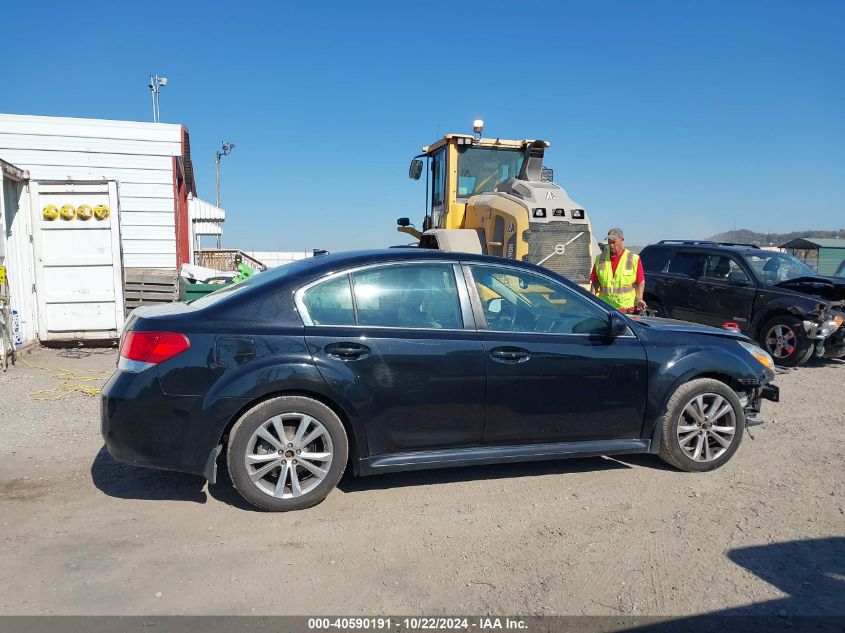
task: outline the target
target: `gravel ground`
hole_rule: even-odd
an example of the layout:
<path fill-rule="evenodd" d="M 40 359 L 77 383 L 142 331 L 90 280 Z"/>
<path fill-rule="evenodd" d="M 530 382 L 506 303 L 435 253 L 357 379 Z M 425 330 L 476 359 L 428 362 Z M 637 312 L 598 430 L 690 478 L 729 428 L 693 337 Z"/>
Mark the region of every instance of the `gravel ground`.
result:
<path fill-rule="evenodd" d="M 33 401 L 27 394 L 57 385 L 51 373 L 21 365 L 0 376 L 0 614 L 440 614 L 453 613 L 682 615 L 715 612 L 792 615 L 845 613 L 845 362 L 819 361 L 778 377 L 783 403 L 766 403 L 766 424 L 752 431 L 728 466 L 705 475 L 675 472 L 654 457 L 604 458 L 407 473 L 360 479 L 346 477 L 324 503 L 307 511 L 285 514 L 256 513 L 238 499 L 225 475 L 214 487 L 195 477 L 129 467 L 113 461 L 101 447 L 97 398 L 77 393 L 59 401 Z M 95 370 L 103 381 L 116 361 L 114 350 L 35 350 L 26 356 L 28 362 L 75 371 Z"/>

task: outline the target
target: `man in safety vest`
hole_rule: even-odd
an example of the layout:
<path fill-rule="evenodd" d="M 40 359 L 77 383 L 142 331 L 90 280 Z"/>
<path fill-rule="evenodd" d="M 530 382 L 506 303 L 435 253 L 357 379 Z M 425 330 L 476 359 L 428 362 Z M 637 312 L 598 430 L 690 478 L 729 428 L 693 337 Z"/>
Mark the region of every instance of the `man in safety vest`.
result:
<path fill-rule="evenodd" d="M 631 312 L 635 309 L 644 310 L 647 306 L 643 298 L 645 279 L 641 261 L 638 255 L 624 248 L 624 236 L 621 228 L 611 228 L 607 235 L 607 246 L 596 259 L 590 277 L 592 292 L 611 305 L 623 312 Z"/>

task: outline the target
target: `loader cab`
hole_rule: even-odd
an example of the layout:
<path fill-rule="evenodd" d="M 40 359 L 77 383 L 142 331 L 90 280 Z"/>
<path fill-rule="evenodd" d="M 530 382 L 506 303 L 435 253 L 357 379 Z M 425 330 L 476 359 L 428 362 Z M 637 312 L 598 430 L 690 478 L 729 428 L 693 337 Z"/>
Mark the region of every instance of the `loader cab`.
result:
<path fill-rule="evenodd" d="M 478 138 L 471 135 L 451 134 L 424 148 L 422 153 L 413 159 L 409 173 L 412 179 L 420 179 L 427 168 L 428 201 L 426 220 L 423 225 L 423 231 L 433 228 L 455 229 L 463 226 L 467 202 L 473 196 L 494 191 L 497 184 L 520 176 L 525 158 L 526 148 L 534 142 Z"/>

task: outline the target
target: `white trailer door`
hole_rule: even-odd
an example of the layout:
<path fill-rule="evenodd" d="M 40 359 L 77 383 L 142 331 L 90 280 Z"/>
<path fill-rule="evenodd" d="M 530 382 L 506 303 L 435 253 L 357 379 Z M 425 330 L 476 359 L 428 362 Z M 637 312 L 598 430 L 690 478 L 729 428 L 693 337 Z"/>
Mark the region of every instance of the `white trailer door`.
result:
<path fill-rule="evenodd" d="M 98 183 L 75 182 L 41 182 L 32 182 L 33 241 L 36 269 L 36 287 L 39 309 L 39 336 L 41 340 L 106 339 L 119 337 L 123 322 L 122 260 L 120 243 L 117 186 L 114 181 Z M 95 213 L 98 208 L 108 208 L 108 213 Z"/>

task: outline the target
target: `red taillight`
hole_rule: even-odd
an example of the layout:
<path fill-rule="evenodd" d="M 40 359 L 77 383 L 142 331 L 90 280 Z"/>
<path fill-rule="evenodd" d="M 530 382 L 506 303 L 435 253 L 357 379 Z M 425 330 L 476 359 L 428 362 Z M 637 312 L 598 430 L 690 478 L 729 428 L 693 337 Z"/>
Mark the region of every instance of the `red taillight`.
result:
<path fill-rule="evenodd" d="M 185 334 L 168 332 L 130 331 L 126 335 L 121 347 L 120 354 L 123 358 L 144 363 L 159 364 L 181 353 L 190 348 L 190 343 Z"/>

